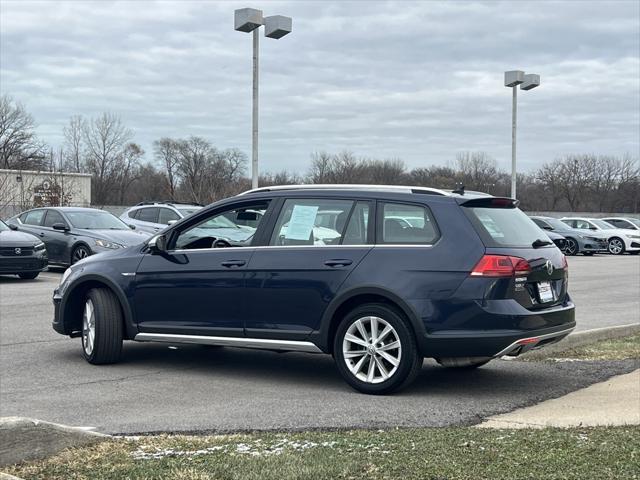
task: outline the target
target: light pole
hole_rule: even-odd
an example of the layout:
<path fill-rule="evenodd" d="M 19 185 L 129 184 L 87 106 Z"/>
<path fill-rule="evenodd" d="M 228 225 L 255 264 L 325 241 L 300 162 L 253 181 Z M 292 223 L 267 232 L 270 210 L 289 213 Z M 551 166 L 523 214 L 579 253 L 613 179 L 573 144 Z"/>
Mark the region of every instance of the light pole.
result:
<path fill-rule="evenodd" d="M 252 188 L 258 188 L 258 115 L 259 93 L 259 27 L 265 25 L 265 37 L 277 39 L 281 38 L 292 31 L 292 18 L 278 15 L 273 16 L 263 17 L 263 12 L 260 10 L 249 8 L 235 10 L 234 21 L 235 30 L 248 33 L 253 31 L 253 77 L 252 100 Z"/>
<path fill-rule="evenodd" d="M 540 85 L 540 75 L 534 74 L 526 74 L 522 71 L 507 71 L 505 74 L 505 79 L 504 83 L 506 87 L 512 87 L 512 162 L 511 185 L 511 197 L 516 199 L 516 141 L 517 117 L 517 88 L 519 84 L 521 90 L 530 90 Z"/>

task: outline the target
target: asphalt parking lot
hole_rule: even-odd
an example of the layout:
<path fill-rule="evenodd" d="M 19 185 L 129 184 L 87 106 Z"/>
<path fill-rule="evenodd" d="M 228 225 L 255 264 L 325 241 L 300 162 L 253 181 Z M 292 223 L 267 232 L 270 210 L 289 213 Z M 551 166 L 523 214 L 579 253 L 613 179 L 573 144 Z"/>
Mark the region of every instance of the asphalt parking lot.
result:
<path fill-rule="evenodd" d="M 439 426 L 477 423 L 483 418 L 561 395 L 638 367 L 635 362 L 530 363 L 509 361 L 496 361 L 474 372 L 452 372 L 427 360 L 419 377 L 412 387 L 394 396 L 372 397 L 356 393 L 343 382 L 328 356 L 192 346 L 169 347 L 165 345 L 126 342 L 123 362 L 109 366 L 92 366 L 82 359 L 80 340 L 58 336 L 50 327 L 52 315 L 51 292 L 61 277 L 59 272 L 44 272 L 35 281 L 21 281 L 14 277 L 0 277 L 0 416 L 20 415 L 68 424 L 93 427 L 106 433 L 134 433 L 160 431 L 232 431 L 256 429 L 294 429 L 411 426 Z M 570 257 L 570 291 L 578 307 L 577 316 L 579 330 L 638 322 L 640 314 L 640 256 Z"/>

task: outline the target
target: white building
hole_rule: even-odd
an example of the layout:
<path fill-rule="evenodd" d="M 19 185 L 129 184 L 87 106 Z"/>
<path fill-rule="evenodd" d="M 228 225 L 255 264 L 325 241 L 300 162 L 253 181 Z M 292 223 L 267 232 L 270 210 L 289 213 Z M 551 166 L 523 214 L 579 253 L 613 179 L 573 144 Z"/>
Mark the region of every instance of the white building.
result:
<path fill-rule="evenodd" d="M 0 169 L 0 218 L 6 218 L 27 209 L 40 206 L 72 206 L 89 207 L 91 203 L 91 175 L 79 173 L 53 172 Z"/>

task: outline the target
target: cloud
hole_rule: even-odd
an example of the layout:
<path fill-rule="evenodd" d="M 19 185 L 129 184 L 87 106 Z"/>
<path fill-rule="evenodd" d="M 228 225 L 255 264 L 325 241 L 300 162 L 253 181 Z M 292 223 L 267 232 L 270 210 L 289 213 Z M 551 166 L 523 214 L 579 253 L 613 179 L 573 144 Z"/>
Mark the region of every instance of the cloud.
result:
<path fill-rule="evenodd" d="M 311 151 L 348 149 L 370 157 L 400 157 L 413 167 L 450 161 L 460 149 L 485 150 L 506 167 L 510 160 L 510 92 L 502 86 L 503 71 L 517 68 L 542 74 L 542 86 L 519 95 L 519 163 L 528 170 L 559 155 L 574 152 L 638 154 L 640 121 L 640 8 L 637 2 L 465 2 L 255 1 L 268 14 L 292 15 L 294 33 L 277 41 L 261 37 L 260 151 L 262 168 L 273 171 L 285 168 L 300 172 L 306 169 Z M 0 90 L 23 102 L 39 123 L 39 134 L 52 145 L 61 144 L 62 128 L 73 114 L 93 116 L 103 111 L 117 112 L 136 133 L 136 140 L 149 152 L 154 139 L 164 136 L 202 135 L 221 148 L 238 147 L 250 153 L 251 71 L 251 36 L 233 30 L 233 9 L 246 6 L 239 2 L 155 2 L 140 0 L 116 2 L 59 2 L 3 1 L 0 5 Z"/>

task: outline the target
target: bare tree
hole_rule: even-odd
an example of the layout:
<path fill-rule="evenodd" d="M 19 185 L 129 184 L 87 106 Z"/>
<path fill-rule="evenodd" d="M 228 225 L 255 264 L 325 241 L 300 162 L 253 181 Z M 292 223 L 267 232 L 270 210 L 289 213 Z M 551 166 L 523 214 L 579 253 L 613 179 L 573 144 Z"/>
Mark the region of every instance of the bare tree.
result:
<path fill-rule="evenodd" d="M 27 112 L 22 104 L 14 102 L 12 98 L 3 94 L 0 98 L 0 167 L 10 169 L 33 169 L 38 170 L 42 168 L 44 157 L 44 145 L 38 140 L 34 130 L 35 124 L 32 116 Z"/>
<path fill-rule="evenodd" d="M 154 156 L 164 170 L 165 176 L 165 181 L 170 200 L 176 200 L 176 192 L 179 180 L 178 166 L 180 159 L 180 142 L 176 140 L 166 137 L 164 137 L 153 142 Z"/>
<path fill-rule="evenodd" d="M 141 160 L 144 155 L 144 150 L 138 145 L 134 143 L 129 143 L 124 148 L 118 160 L 119 167 L 116 173 L 116 182 L 118 190 L 118 204 L 124 204 L 126 194 L 129 188 L 138 178 L 140 174 Z"/>
<path fill-rule="evenodd" d="M 86 128 L 86 122 L 83 117 L 79 115 L 75 115 L 70 118 L 68 125 L 63 128 L 65 155 L 65 167 L 67 171 L 79 173 L 83 171 L 84 135 Z"/>
<path fill-rule="evenodd" d="M 122 165 L 124 148 L 133 136 L 133 132 L 124 126 L 120 118 L 114 114 L 104 113 L 86 124 L 83 133 L 87 153 L 86 162 L 87 169 L 93 176 L 93 202 L 97 204 L 104 204 L 109 200 L 113 190 L 117 185 L 119 177 L 119 170 Z"/>

